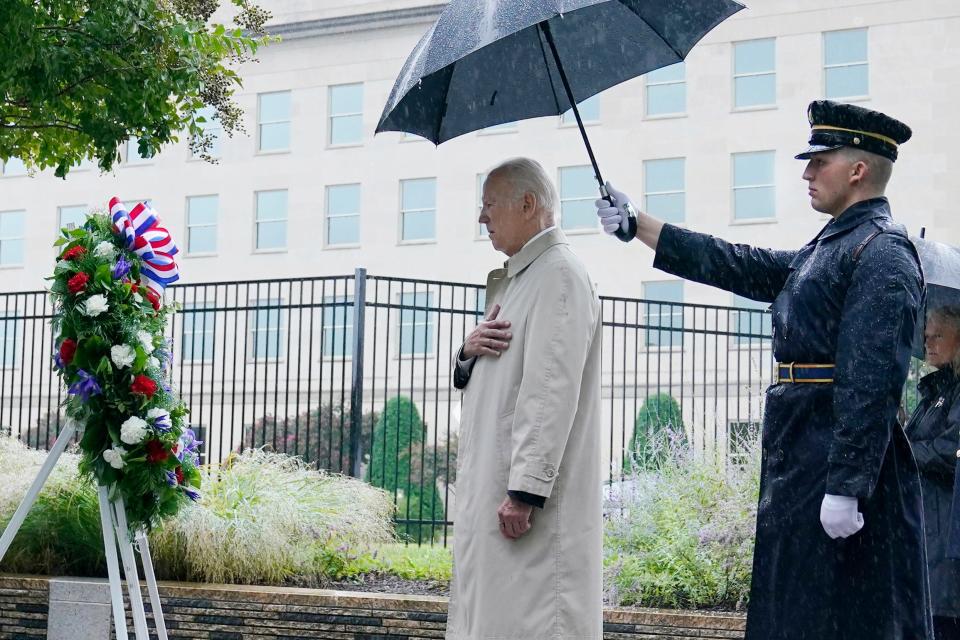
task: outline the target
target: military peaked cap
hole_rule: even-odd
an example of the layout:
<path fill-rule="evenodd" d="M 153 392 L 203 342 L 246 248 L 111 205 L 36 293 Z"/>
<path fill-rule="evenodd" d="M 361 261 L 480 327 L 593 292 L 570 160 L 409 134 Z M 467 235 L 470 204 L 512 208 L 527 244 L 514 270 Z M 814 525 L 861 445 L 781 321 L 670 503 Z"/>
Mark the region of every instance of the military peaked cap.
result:
<path fill-rule="evenodd" d="M 870 110 L 855 105 L 838 103 L 827 100 L 818 100 L 810 103 L 807 116 L 811 126 L 811 132 L 808 149 L 796 156 L 797 159 L 809 159 L 813 154 L 845 147 L 856 148 L 883 156 L 894 162 L 897 158 L 899 145 L 909 140 L 912 134 L 911 129 L 905 124 L 880 112 Z"/>

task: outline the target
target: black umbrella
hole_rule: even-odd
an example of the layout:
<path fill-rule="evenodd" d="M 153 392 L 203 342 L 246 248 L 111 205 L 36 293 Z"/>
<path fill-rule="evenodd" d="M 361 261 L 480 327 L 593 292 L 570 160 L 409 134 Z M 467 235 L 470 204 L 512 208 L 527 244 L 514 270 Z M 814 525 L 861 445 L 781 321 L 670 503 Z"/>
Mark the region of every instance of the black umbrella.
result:
<path fill-rule="evenodd" d="M 460 135 L 502 123 L 543 116 L 558 116 L 572 108 L 604 198 L 608 196 L 576 104 L 621 82 L 683 60 L 695 44 L 715 26 L 744 7 L 733 0 L 452 0 L 409 56 L 393 88 L 376 130 L 410 132 L 439 144 Z M 628 241 L 634 234 L 618 232 L 618 237 Z"/>
<path fill-rule="evenodd" d="M 921 238 L 912 239 L 917 248 L 923 270 L 926 287 L 924 306 L 924 317 L 918 322 L 914 340 L 914 355 L 919 358 L 924 358 L 924 332 L 926 311 L 944 306 L 960 307 L 960 249 L 941 243 Z"/>

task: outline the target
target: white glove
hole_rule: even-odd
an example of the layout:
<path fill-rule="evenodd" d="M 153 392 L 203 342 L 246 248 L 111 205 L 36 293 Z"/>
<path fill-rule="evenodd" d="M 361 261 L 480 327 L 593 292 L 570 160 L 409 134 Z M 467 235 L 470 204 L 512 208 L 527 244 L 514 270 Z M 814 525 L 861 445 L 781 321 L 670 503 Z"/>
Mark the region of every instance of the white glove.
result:
<path fill-rule="evenodd" d="M 594 202 L 597 209 L 597 213 L 604 230 L 607 234 L 615 234 L 618 228 L 622 228 L 625 232 L 629 230 L 629 222 L 625 211 L 625 207 L 630 201 L 629 196 L 613 188 L 608 180 L 605 186 L 608 193 L 616 200 L 617 206 L 613 207 L 607 199 L 599 199 Z"/>
<path fill-rule="evenodd" d="M 863 515 L 858 510 L 858 498 L 825 494 L 821 505 L 820 520 L 824 530 L 831 539 L 848 537 L 860 531 L 864 525 Z"/>

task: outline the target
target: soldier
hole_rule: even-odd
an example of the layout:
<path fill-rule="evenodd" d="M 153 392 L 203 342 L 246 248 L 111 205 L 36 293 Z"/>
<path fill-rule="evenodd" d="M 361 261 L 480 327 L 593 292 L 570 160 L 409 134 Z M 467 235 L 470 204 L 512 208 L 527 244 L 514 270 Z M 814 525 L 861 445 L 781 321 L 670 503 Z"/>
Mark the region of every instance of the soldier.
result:
<path fill-rule="evenodd" d="M 904 227 L 894 222 L 884 193 L 900 145 L 912 136 L 908 126 L 883 114 L 852 105 L 817 100 L 809 105 L 810 147 L 796 158 L 808 161 L 803 177 L 808 183 L 812 208 L 833 218 L 808 244 L 794 251 L 764 249 L 735 244 L 664 223 L 641 213 L 634 236 L 656 251 L 655 268 L 771 304 L 777 379 L 767 391 L 763 426 L 761 485 L 746 639 L 907 640 L 933 638 L 925 559 L 922 508 L 917 466 L 896 415 L 907 372 L 924 287 L 919 259 Z M 607 186 L 620 208 L 598 199 L 598 214 L 607 233 L 628 229 L 631 219 L 624 213 L 630 197 Z"/>

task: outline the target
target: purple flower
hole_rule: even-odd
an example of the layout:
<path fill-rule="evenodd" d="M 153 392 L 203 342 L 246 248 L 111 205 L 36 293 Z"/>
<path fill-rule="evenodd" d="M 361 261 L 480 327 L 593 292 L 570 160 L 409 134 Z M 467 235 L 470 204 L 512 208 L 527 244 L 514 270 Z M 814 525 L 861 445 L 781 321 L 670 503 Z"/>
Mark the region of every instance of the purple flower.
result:
<path fill-rule="evenodd" d="M 58 351 L 53 354 L 54 365 L 57 370 L 63 370 L 65 366 L 63 361 Z"/>
<path fill-rule="evenodd" d="M 194 431 L 188 427 L 180 437 L 178 450 L 176 456 L 182 462 L 186 453 L 190 453 L 193 464 L 196 465 L 199 459 L 198 448 L 203 442 L 196 439 Z"/>
<path fill-rule="evenodd" d="M 115 279 L 120 279 L 129 274 L 132 265 L 122 256 L 120 256 L 112 270 L 112 277 Z"/>
<path fill-rule="evenodd" d="M 165 471 L 167 484 L 172 487 L 176 487 L 178 483 L 177 480 L 176 475 L 173 471 Z"/>
<path fill-rule="evenodd" d="M 197 502 L 200 498 L 200 494 L 194 490 L 184 487 L 184 491 L 190 500 Z"/>
<path fill-rule="evenodd" d="M 68 394 L 79 396 L 84 402 L 88 401 L 90 397 L 101 394 L 102 390 L 95 377 L 81 369 L 76 372 L 79 379 L 68 387 Z"/>

